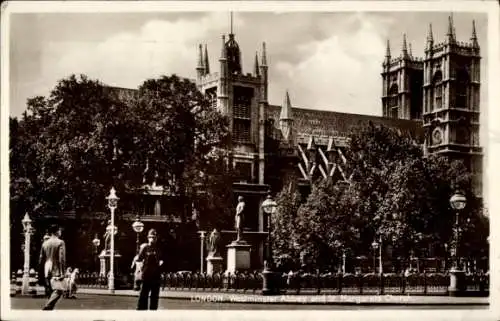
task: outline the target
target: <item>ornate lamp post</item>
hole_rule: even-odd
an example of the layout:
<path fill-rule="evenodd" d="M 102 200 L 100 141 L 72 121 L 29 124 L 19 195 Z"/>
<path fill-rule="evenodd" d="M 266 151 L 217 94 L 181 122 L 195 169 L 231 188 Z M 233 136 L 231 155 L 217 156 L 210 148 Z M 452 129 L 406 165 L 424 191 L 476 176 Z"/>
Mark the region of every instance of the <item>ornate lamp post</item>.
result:
<path fill-rule="evenodd" d="M 138 215 L 137 214 L 135 222 L 132 225 L 133 230 L 135 231 L 137 235 L 136 242 L 136 253 L 140 252 L 139 251 L 139 235 L 144 229 L 144 223 L 141 222 Z"/>
<path fill-rule="evenodd" d="M 374 273 L 376 269 L 376 256 L 377 258 L 376 251 L 378 248 L 379 252 L 378 258 L 379 264 L 379 266 L 378 273 L 381 274 L 383 273 L 382 256 L 382 237 L 383 236 L 379 235 L 379 242 L 378 242 L 375 240 L 373 241 L 372 246 L 374 251 L 373 258 L 373 263 Z"/>
<path fill-rule="evenodd" d="M 379 243 L 375 240 L 371 243 L 373 250 L 373 270 L 375 274 L 376 272 L 376 252 L 379 246 Z"/>
<path fill-rule="evenodd" d="M 92 243 L 94 247 L 94 262 L 96 268 L 97 266 L 97 259 L 98 249 L 100 245 L 100 240 L 96 234 L 93 240 L 92 239 Z"/>
<path fill-rule="evenodd" d="M 117 230 L 114 223 L 114 214 L 119 199 L 116 195 L 116 190 L 112 187 L 109 194 L 106 198 L 108 201 L 108 206 L 111 212 L 111 223 L 109 227 L 112 232 L 110 235 L 110 269 L 108 283 L 108 287 L 111 293 L 114 293 L 115 288 L 114 283 L 114 256 L 115 252 L 114 241 L 114 235 L 116 234 Z"/>
<path fill-rule="evenodd" d="M 342 273 L 345 274 L 346 272 L 346 252 L 344 248 L 342 251 Z"/>
<path fill-rule="evenodd" d="M 448 289 L 449 295 L 454 296 L 459 295 L 464 289 L 464 278 L 465 274 L 463 270 L 459 269 L 458 262 L 459 236 L 459 212 L 465 208 L 466 204 L 466 197 L 461 193 L 457 191 L 450 199 L 450 204 L 452 208 L 456 211 L 454 227 L 454 238 L 451 251 L 453 259 L 452 266 L 450 270 L 450 285 Z"/>
<path fill-rule="evenodd" d="M 21 294 L 26 296 L 29 292 L 29 277 L 30 255 L 30 238 L 33 231 L 32 228 L 32 221 L 27 212 L 22 221 L 25 236 L 24 251 L 24 265 L 23 270 L 22 287 Z"/>
<path fill-rule="evenodd" d="M 268 226 L 268 240 L 267 257 L 265 265 L 264 263 L 263 280 L 263 286 L 262 295 L 277 294 L 276 284 L 274 281 L 275 274 L 272 270 L 274 265 L 273 262 L 272 254 L 271 229 L 272 231 L 271 222 L 271 217 L 276 211 L 277 207 L 277 203 L 268 195 L 266 200 L 262 203 L 262 207 L 263 211 L 267 214 Z"/>

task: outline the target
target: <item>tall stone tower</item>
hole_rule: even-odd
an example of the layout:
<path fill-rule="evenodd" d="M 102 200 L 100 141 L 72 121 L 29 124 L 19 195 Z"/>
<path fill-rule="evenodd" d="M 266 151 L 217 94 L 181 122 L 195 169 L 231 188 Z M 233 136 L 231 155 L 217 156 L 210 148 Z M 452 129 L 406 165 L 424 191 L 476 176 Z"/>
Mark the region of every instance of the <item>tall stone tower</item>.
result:
<path fill-rule="evenodd" d="M 209 73 L 207 69 L 208 64 L 207 49 L 204 53 L 200 44 L 197 72 L 197 86 L 212 102 L 213 106 L 229 117 L 232 137 L 232 145 L 234 167 L 241 177 L 241 181 L 252 183 L 264 184 L 264 121 L 264 111 L 267 106 L 268 69 L 266 55 L 265 43 L 263 44 L 260 66 L 256 56 L 254 73 L 243 74 L 240 49 L 233 33 L 230 33 L 227 42 L 222 35 L 222 46 L 219 61 L 219 72 Z"/>
<path fill-rule="evenodd" d="M 217 109 L 228 117 L 232 140 L 230 150 L 230 158 L 236 177 L 232 187 L 235 196 L 243 196 L 245 200 L 245 228 L 255 231 L 263 231 L 264 225 L 264 218 L 261 206 L 269 190 L 269 186 L 265 182 L 265 111 L 268 107 L 268 69 L 265 43 L 263 43 L 260 58 L 256 52 L 253 72 L 244 74 L 240 48 L 232 29 L 232 17 L 231 20 L 231 30 L 227 38 L 222 36 L 221 50 L 218 71 L 208 72 L 208 50 L 200 45 L 198 54 L 197 79 L 196 83 L 199 90 L 207 96 L 211 102 L 212 107 Z M 255 255 L 259 255 L 262 263 L 263 249 L 261 244 Z"/>
<path fill-rule="evenodd" d="M 383 82 L 382 104 L 384 117 L 403 119 L 410 119 L 414 120 L 421 119 L 422 113 L 422 90 L 423 64 L 422 60 L 413 56 L 407 45 L 406 37 L 404 34 L 401 55 L 395 58 L 391 58 L 391 53 L 389 41 L 387 43 L 386 55 L 383 64 L 382 78 Z"/>
<path fill-rule="evenodd" d="M 469 43 L 457 42 L 452 17 L 449 17 L 447 34 L 444 42 L 435 44 L 431 26 L 429 26 L 425 53 L 424 70 L 423 126 L 426 132 L 425 149 L 427 153 L 437 153 L 447 156 L 450 160 L 457 159 L 463 160 L 465 164 L 474 175 L 474 188 L 477 194 L 481 195 L 482 153 L 479 140 L 480 102 L 480 50 L 477 38 L 474 21 L 472 25 L 472 34 Z"/>

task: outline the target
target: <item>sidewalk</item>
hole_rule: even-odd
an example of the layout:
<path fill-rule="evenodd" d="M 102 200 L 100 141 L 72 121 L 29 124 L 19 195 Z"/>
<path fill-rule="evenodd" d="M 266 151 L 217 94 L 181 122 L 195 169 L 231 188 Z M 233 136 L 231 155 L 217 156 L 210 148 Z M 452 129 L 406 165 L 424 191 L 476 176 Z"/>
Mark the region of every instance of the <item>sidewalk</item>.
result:
<path fill-rule="evenodd" d="M 487 306 L 489 303 L 489 297 L 461 297 L 439 296 L 425 295 L 419 296 L 391 295 L 287 295 L 282 295 L 264 296 L 260 294 L 246 293 L 220 292 L 198 291 L 178 290 L 180 291 L 165 290 L 167 291 L 160 291 L 160 297 L 164 298 L 180 300 L 189 300 L 195 302 L 232 303 L 253 303 L 257 304 L 261 303 L 270 304 L 310 304 L 314 305 L 323 304 L 356 305 L 356 304 L 369 305 L 410 305 L 414 306 L 423 305 L 476 305 Z M 79 288 L 77 294 L 111 295 L 122 296 L 138 296 L 138 291 L 128 290 L 116 290 L 113 295 L 106 289 Z M 43 287 L 36 292 L 43 293 Z"/>

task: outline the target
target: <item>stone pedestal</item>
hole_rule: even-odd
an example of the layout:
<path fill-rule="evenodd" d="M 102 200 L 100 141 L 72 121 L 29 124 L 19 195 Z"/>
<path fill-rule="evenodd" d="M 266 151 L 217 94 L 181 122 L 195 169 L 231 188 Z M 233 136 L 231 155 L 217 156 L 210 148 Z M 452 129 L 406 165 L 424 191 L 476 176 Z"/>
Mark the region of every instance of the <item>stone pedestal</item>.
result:
<path fill-rule="evenodd" d="M 448 288 L 449 297 L 450 296 L 460 296 L 464 295 L 466 289 L 465 278 L 465 271 L 460 270 L 452 268 L 449 273 L 450 277 L 450 284 Z"/>
<path fill-rule="evenodd" d="M 99 256 L 100 262 L 100 269 L 99 276 L 102 277 L 108 277 L 108 275 L 110 268 L 110 253 L 109 251 L 105 251 L 103 250 Z M 114 257 L 114 262 L 115 268 L 114 272 L 115 276 L 118 275 L 118 269 L 117 269 L 119 258 L 120 260 L 121 256 L 119 253 L 115 252 Z"/>
<path fill-rule="evenodd" d="M 210 255 L 206 258 L 207 264 L 207 274 L 210 275 L 221 272 L 222 271 L 223 259 L 220 255 Z"/>
<path fill-rule="evenodd" d="M 233 241 L 231 244 L 227 245 L 227 267 L 226 272 L 234 274 L 237 270 L 238 271 L 250 270 L 250 253 L 251 245 L 244 241 Z"/>

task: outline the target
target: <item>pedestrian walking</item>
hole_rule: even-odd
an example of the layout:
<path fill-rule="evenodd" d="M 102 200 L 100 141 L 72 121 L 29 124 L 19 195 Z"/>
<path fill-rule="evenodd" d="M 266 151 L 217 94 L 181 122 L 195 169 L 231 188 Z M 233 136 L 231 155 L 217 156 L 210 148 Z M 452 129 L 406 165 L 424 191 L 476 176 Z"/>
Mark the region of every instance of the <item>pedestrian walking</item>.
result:
<path fill-rule="evenodd" d="M 39 264 L 38 274 L 39 278 L 39 284 L 42 285 L 43 285 L 46 298 L 47 297 L 48 298 L 52 292 L 50 284 L 50 280 L 47 280 L 45 277 L 43 264 Z M 49 239 L 51 237 L 47 234 L 49 233 L 46 233 L 43 238 L 42 243 L 42 245 L 43 247 L 43 243 Z"/>
<path fill-rule="evenodd" d="M 138 256 L 137 254 L 133 259 L 132 263 L 131 268 L 134 274 L 134 290 L 138 291 L 139 289 L 140 291 L 143 276 L 143 272 L 142 268 L 143 262 L 137 262 Z"/>
<path fill-rule="evenodd" d="M 65 272 L 65 259 L 66 255 L 65 250 L 65 242 L 60 239 L 61 233 L 61 229 L 56 225 L 51 225 L 48 230 L 49 238 L 43 243 L 38 264 L 43 265 L 44 278 L 49 283 L 51 294 L 42 310 L 53 310 L 57 302 L 63 294 L 65 288 L 64 284 Z"/>
<path fill-rule="evenodd" d="M 149 310 L 157 310 L 159 296 L 161 276 L 161 267 L 163 263 L 162 257 L 159 249 L 157 245 L 157 234 L 155 229 L 151 229 L 148 233 L 148 242 L 141 245 L 136 262 L 142 262 L 142 282 L 138 302 L 137 310 L 148 310 L 148 298 L 149 300 Z"/>

